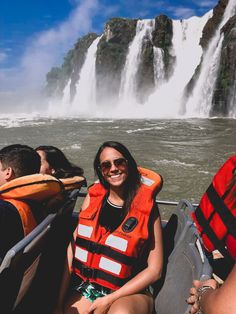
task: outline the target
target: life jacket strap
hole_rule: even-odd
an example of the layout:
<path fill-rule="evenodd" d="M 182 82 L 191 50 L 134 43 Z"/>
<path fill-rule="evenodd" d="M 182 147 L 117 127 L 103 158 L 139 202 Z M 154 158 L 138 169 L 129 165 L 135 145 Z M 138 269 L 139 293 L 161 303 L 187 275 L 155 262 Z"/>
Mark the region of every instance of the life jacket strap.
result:
<path fill-rule="evenodd" d="M 88 279 L 95 279 L 93 280 L 100 279 L 106 281 L 120 287 L 124 285 L 130 278 L 119 278 L 105 272 L 99 269 L 96 269 L 85 266 L 85 265 L 76 259 L 74 259 L 73 262 L 73 266 L 74 268 L 79 270 L 81 275 L 82 276 Z"/>
<path fill-rule="evenodd" d="M 114 250 L 110 247 L 103 245 L 97 243 L 89 240 L 77 237 L 76 240 L 76 245 L 77 245 L 88 250 L 89 252 L 98 254 L 102 254 L 113 259 L 122 264 L 131 265 L 135 265 L 133 264 L 137 262 L 137 258 L 133 257 L 127 256 L 126 255 Z"/>
<path fill-rule="evenodd" d="M 215 248 L 217 248 L 223 256 L 224 256 L 231 267 L 234 265 L 234 262 L 232 258 L 226 249 L 223 242 L 218 238 L 213 230 L 210 225 L 210 221 L 207 220 L 204 215 L 199 205 L 195 211 L 195 215 L 198 222 L 201 226 L 204 231 L 204 232 L 213 244 Z"/>
<path fill-rule="evenodd" d="M 214 209 L 221 218 L 221 219 L 227 228 L 229 233 L 235 238 L 236 238 L 236 219 L 235 217 L 230 210 L 226 205 L 221 197 L 219 196 L 214 187 L 212 183 L 207 190 L 207 195 Z"/>

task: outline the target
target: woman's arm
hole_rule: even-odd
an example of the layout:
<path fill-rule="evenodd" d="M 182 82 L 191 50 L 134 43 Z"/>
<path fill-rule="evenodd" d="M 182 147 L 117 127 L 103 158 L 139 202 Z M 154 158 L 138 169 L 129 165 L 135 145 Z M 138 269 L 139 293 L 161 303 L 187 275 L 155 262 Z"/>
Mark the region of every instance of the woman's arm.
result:
<path fill-rule="evenodd" d="M 72 243 L 70 243 L 67 250 L 67 258 L 65 264 L 64 271 L 62 279 L 61 284 L 59 295 L 57 303 L 56 308 L 54 311 L 54 314 L 61 313 L 63 313 L 63 310 L 65 298 L 69 285 L 71 277 L 71 270 L 72 266 L 73 254 Z"/>
<path fill-rule="evenodd" d="M 212 285 L 212 281 L 209 281 L 209 286 L 212 286 L 213 289 L 210 289 L 203 294 L 200 300 L 199 305 L 202 310 L 205 314 L 223 314 L 236 313 L 236 300 L 235 296 L 236 286 L 236 265 L 235 265 L 227 278 L 220 288 L 216 289 L 216 286 Z M 189 303 L 193 305 L 190 313 L 196 313 L 196 309 L 198 308 L 198 301 L 197 299 L 196 302 L 190 302 L 195 300 L 192 300 L 198 298 L 198 294 L 197 289 L 206 284 L 208 282 L 202 283 L 198 281 L 194 281 L 194 287 L 190 291 L 191 296 L 188 298 Z"/>
<path fill-rule="evenodd" d="M 92 313 L 96 308 L 101 306 L 104 307 L 109 306 L 115 301 L 119 298 L 130 295 L 138 293 L 142 291 L 151 284 L 153 283 L 161 277 L 162 268 L 163 264 L 163 254 L 162 237 L 162 233 L 160 217 L 155 219 L 153 227 L 153 237 L 151 247 L 152 247 L 148 257 L 147 263 L 147 267 L 133 278 L 129 281 L 123 286 L 114 292 L 102 298 L 97 299 L 92 305 L 89 310 L 89 313 Z"/>

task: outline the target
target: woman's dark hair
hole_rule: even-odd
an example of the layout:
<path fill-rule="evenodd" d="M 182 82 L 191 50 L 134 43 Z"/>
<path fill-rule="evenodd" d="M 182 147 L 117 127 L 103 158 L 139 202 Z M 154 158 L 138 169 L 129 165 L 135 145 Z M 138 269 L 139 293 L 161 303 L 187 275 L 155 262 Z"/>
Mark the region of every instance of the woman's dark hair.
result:
<path fill-rule="evenodd" d="M 40 151 L 38 150 L 44 151 L 48 164 L 56 171 L 53 175 L 57 178 L 66 178 L 76 176 L 82 176 L 84 173 L 83 169 L 78 166 L 77 166 L 70 162 L 62 151 L 56 147 L 52 146 L 47 146 L 43 145 L 36 148 L 35 149 L 36 151 Z"/>
<path fill-rule="evenodd" d="M 139 172 L 137 168 L 137 164 L 136 162 L 127 148 L 122 144 L 118 142 L 114 141 L 107 141 L 102 144 L 98 150 L 94 160 L 94 170 L 99 179 L 101 184 L 107 189 L 109 189 L 109 184 L 104 178 L 100 169 L 100 156 L 103 150 L 108 147 L 116 150 L 121 153 L 126 160 L 127 160 L 128 176 L 124 184 L 125 184 L 124 189 L 124 203 L 123 207 L 124 213 L 125 215 L 127 213 L 130 207 L 132 201 L 140 184 L 141 177 Z"/>

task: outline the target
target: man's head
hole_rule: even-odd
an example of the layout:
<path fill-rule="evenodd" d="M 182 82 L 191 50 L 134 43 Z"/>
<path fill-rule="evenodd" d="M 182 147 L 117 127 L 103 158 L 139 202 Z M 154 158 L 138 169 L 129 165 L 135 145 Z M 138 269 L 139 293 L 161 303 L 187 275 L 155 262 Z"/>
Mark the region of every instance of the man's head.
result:
<path fill-rule="evenodd" d="M 26 145 L 17 144 L 13 144 L 5 147 L 0 150 L 0 185 L 1 185 L 15 178 L 36 173 L 38 173 L 40 169 L 40 158 L 36 151 L 32 148 Z"/>

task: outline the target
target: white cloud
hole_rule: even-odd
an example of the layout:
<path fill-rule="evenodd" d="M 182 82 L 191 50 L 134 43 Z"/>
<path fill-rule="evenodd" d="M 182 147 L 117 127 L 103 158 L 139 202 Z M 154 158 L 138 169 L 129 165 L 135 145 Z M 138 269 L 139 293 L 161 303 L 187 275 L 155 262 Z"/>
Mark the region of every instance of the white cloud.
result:
<path fill-rule="evenodd" d="M 202 0 L 200 1 L 195 1 L 196 5 L 203 8 L 207 8 L 212 9 L 217 3 L 217 1 L 215 0 Z"/>
<path fill-rule="evenodd" d="M 176 18 L 182 19 L 186 19 L 192 16 L 196 15 L 196 11 L 194 9 L 185 7 L 169 7 L 169 9 L 168 9 L 175 17 Z"/>
<path fill-rule="evenodd" d="M 42 87 L 46 74 L 52 66 L 62 63 L 62 56 L 71 48 L 78 38 L 91 30 L 93 17 L 99 12 L 99 0 L 82 0 L 66 20 L 56 27 L 35 35 L 28 43 L 19 65 L 13 69 L 2 70 L 0 78 L 1 80 L 1 89 L 9 87 L 16 89 L 36 90 Z"/>
<path fill-rule="evenodd" d="M 7 58 L 7 54 L 5 52 L 1 52 L 0 50 L 0 63 L 6 60 Z"/>

